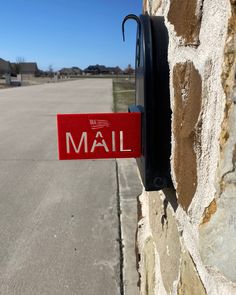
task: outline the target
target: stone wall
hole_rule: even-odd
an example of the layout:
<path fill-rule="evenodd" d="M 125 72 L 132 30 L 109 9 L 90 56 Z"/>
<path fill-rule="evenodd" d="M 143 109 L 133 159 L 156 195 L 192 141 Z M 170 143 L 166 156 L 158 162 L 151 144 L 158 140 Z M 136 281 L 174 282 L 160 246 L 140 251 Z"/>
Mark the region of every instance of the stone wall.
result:
<path fill-rule="evenodd" d="M 235 83 L 236 21 L 236 0 L 145 0 L 143 10 L 153 15 L 164 15 L 169 34 L 169 49 L 168 56 L 170 68 L 170 81 L 172 117 L 172 152 L 171 161 L 174 189 L 168 189 L 158 192 L 143 192 L 139 199 L 139 215 L 137 245 L 141 295 L 153 294 L 158 295 L 172 294 L 199 295 L 209 294 L 214 295 L 225 295 L 236 294 L 236 174 L 235 170 L 236 152 L 236 111 L 235 107 L 236 99 Z"/>

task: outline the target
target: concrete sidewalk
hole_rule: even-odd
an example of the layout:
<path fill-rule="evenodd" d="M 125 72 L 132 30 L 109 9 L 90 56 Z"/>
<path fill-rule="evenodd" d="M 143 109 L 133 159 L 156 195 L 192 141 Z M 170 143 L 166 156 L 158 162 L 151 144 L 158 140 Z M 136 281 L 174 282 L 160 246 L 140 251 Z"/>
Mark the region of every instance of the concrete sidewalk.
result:
<path fill-rule="evenodd" d="M 117 159 L 118 174 L 119 197 L 121 214 L 120 218 L 121 226 L 121 230 L 123 246 L 122 258 L 123 266 L 123 286 L 125 295 L 138 295 L 139 293 L 138 285 L 139 277 L 137 270 L 136 244 L 137 222 L 138 215 L 137 210 L 137 198 L 142 192 L 142 188 L 139 176 L 139 174 L 135 159 Z"/>

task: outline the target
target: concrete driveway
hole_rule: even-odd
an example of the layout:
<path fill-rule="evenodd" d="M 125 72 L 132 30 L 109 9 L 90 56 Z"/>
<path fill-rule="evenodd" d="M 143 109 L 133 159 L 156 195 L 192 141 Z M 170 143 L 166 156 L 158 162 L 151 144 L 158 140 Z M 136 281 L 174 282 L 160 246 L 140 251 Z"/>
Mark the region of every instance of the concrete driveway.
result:
<path fill-rule="evenodd" d="M 57 161 L 56 113 L 111 112 L 112 102 L 112 80 L 96 79 L 88 79 L 61 83 L 1 90 L 0 95 L 0 290 L 0 294 L 44 295 L 48 294 L 109 295 L 120 294 L 120 279 L 119 226 L 117 214 L 117 189 L 115 160 L 83 161 Z"/>

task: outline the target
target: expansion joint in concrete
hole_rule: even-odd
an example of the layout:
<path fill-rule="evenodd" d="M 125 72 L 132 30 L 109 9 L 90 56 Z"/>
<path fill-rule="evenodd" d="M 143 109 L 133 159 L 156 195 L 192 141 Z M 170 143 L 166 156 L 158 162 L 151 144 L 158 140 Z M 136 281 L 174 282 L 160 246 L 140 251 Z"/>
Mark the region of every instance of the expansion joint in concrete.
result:
<path fill-rule="evenodd" d="M 122 230 L 121 217 L 121 213 L 122 215 L 121 208 L 120 187 L 119 182 L 119 171 L 117 160 L 115 160 L 116 177 L 117 189 L 117 207 L 118 221 L 118 225 L 119 245 L 120 263 L 120 295 L 124 295 L 124 256 L 123 247 L 124 249 L 123 240 Z"/>

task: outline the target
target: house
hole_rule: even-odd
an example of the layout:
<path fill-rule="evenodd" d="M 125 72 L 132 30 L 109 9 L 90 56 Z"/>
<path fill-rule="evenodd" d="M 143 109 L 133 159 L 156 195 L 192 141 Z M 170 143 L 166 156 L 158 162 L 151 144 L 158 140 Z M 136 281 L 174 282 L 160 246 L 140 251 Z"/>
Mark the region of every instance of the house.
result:
<path fill-rule="evenodd" d="M 34 76 L 38 74 L 39 70 L 37 64 L 38 63 L 32 62 L 22 62 L 20 63 L 19 64 L 19 73 L 25 75 L 29 75 Z"/>
<path fill-rule="evenodd" d="M 60 75 L 63 76 L 77 76 L 82 74 L 82 70 L 78 67 L 73 67 L 69 68 L 63 68 L 60 70 L 59 71 Z"/>
<path fill-rule="evenodd" d="M 2 76 L 7 74 L 11 74 L 11 67 L 10 62 L 3 60 L 5 59 L 0 58 L 0 75 Z"/>
<path fill-rule="evenodd" d="M 87 67 L 84 71 L 85 74 L 97 75 L 100 74 L 109 74 L 109 72 L 108 67 L 107 69 L 104 65 L 100 65 L 96 64 L 98 65 L 91 65 Z"/>
<path fill-rule="evenodd" d="M 99 64 L 95 65 L 91 65 L 87 67 L 84 71 L 85 74 L 89 75 L 97 75 L 101 74 L 106 75 L 106 74 L 113 75 L 123 74 L 123 72 L 118 66 L 116 67 L 107 67 L 103 65 L 98 65 Z"/>
<path fill-rule="evenodd" d="M 118 74 L 122 75 L 123 73 L 123 71 L 119 68 L 121 67 L 116 66 L 118 67 L 109 67 L 107 68 L 109 72 L 109 74 L 114 75 L 120 75 Z"/>

